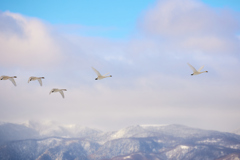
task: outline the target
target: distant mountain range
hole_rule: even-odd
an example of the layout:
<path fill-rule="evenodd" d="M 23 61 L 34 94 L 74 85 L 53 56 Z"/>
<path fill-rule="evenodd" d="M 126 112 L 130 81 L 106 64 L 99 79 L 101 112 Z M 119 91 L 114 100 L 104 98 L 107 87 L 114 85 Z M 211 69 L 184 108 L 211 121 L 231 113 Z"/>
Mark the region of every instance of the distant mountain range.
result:
<path fill-rule="evenodd" d="M 53 124 L 43 124 L 30 122 L 27 124 L 23 125 L 8 123 L 0 123 L 0 160 L 53 160 L 57 159 L 72 160 L 166 160 L 170 159 L 175 160 L 213 160 L 217 159 L 222 160 L 240 160 L 240 135 L 231 133 L 205 130 L 187 127 L 187 126 L 173 124 L 171 125 L 140 125 L 132 126 L 116 131 L 106 132 L 76 125 L 60 126 Z"/>

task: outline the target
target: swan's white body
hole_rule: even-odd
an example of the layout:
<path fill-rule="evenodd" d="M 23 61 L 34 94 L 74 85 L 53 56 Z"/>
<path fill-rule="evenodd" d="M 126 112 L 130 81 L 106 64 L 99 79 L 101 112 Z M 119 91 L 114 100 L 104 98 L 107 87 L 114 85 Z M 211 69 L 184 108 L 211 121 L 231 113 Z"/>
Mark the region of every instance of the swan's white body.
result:
<path fill-rule="evenodd" d="M 4 76 L 4 75 L 0 77 L 0 80 L 10 80 L 14 85 L 15 87 L 16 85 L 16 83 L 14 79 L 12 78 L 17 78 L 17 76 L 11 76 L 13 77 L 8 76 Z"/>
<path fill-rule="evenodd" d="M 42 85 L 42 80 L 40 80 L 45 78 L 43 77 L 37 77 L 31 76 L 28 81 L 28 83 L 31 81 L 39 80 L 38 81 L 41 87 Z"/>
<path fill-rule="evenodd" d="M 96 80 L 100 80 L 108 77 L 112 77 L 112 75 L 106 76 L 110 73 L 104 74 L 106 75 L 101 75 L 99 71 L 98 71 L 94 68 L 92 66 L 92 68 L 97 75 L 98 77 L 94 79 Z"/>
<path fill-rule="evenodd" d="M 201 71 L 204 67 L 205 66 L 200 67 L 197 71 L 191 64 L 188 63 L 189 67 L 192 69 L 193 73 L 190 75 L 194 76 L 192 75 L 198 75 L 202 73 L 208 73 L 208 71 L 202 71 L 201 73 Z"/>
<path fill-rule="evenodd" d="M 63 91 L 68 91 L 65 89 L 61 89 L 53 88 L 50 92 L 49 94 L 59 92 L 62 96 L 64 99 L 64 95 Z"/>

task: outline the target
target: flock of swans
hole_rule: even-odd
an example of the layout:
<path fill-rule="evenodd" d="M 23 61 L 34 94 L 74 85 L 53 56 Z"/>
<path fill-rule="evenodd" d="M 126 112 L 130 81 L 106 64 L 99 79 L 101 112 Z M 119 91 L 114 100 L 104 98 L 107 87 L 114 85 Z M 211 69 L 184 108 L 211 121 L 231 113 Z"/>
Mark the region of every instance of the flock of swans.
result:
<path fill-rule="evenodd" d="M 202 73 L 208 73 L 208 71 L 202 71 L 201 73 L 201 69 L 202 70 L 204 66 L 200 67 L 197 71 L 191 64 L 188 63 L 189 67 L 192 69 L 193 73 L 192 72 L 191 76 L 196 75 L 198 75 Z M 93 71 L 97 74 L 97 78 L 94 79 L 96 80 L 100 80 L 108 77 L 112 77 L 112 75 L 109 75 L 109 73 L 102 75 L 101 75 L 99 71 L 92 67 Z M 17 78 L 17 76 L 6 76 L 4 75 L 0 77 L 0 80 L 10 80 L 16 87 L 16 83 L 14 79 L 15 78 Z M 38 81 L 41 87 L 42 85 L 42 79 L 46 79 L 43 77 L 37 77 L 31 76 L 30 78 L 29 76 L 28 84 L 31 81 L 39 80 Z M 53 88 L 50 92 L 49 94 L 59 92 L 62 96 L 64 99 L 64 95 L 63 91 L 67 91 L 68 90 L 64 89 Z"/>
<path fill-rule="evenodd" d="M 104 74 L 106 75 L 101 75 L 99 71 L 92 67 L 92 68 L 97 75 L 97 79 L 96 77 L 95 80 L 100 80 L 108 77 L 112 77 L 112 75 L 107 75 L 110 73 Z M 18 77 L 16 76 L 6 76 L 4 75 L 0 77 L 0 80 L 9 80 L 14 84 L 12 85 L 17 86 L 15 80 L 13 79 Z M 41 87 L 42 85 L 42 79 L 46 79 L 43 77 L 37 77 L 31 76 L 30 78 L 29 76 L 28 82 L 38 80 L 38 81 Z M 49 94 L 59 92 L 62 96 L 64 99 L 64 95 L 63 91 L 67 91 L 68 90 L 64 89 L 53 88 L 50 92 Z"/>

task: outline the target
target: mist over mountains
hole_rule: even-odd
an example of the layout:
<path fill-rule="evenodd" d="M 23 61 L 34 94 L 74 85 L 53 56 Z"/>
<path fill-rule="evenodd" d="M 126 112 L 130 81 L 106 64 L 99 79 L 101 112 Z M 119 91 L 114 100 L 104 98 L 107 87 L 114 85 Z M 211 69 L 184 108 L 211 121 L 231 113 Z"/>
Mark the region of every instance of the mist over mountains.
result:
<path fill-rule="evenodd" d="M 61 159 L 72 160 L 70 159 L 81 160 L 121 160 L 125 159 L 132 160 L 165 160 L 170 159 L 183 160 L 192 159 L 203 159 L 207 160 L 216 159 L 233 159 L 235 160 L 240 159 L 240 135 L 232 133 L 198 129 L 176 124 L 168 125 L 140 125 L 130 126 L 116 131 L 104 132 L 100 130 L 76 125 L 59 125 L 51 123 L 45 124 L 34 122 L 30 122 L 27 124 L 0 123 L 0 159 L 4 160 L 21 159 L 19 160 L 33 159 L 44 160 Z"/>

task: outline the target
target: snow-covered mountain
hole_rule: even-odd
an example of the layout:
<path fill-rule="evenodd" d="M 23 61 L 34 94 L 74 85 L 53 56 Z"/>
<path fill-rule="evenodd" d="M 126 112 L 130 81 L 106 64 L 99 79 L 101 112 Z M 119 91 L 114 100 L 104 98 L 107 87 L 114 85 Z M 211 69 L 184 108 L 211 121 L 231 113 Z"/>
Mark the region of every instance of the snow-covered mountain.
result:
<path fill-rule="evenodd" d="M 23 125 L 9 124 L 4 124 L 0 125 L 0 131 L 4 131 L 5 134 L 0 134 L 1 139 L 8 138 L 0 146 L 0 159 L 2 160 L 21 159 L 19 160 L 32 159 L 44 160 L 47 159 L 65 159 L 94 160 L 161 160 L 174 159 L 179 160 L 202 159 L 206 160 L 217 159 L 240 159 L 240 135 L 229 133 L 215 131 L 211 131 L 193 128 L 181 125 L 137 125 L 128 127 L 117 131 L 105 132 L 76 125 L 66 125 L 62 126 L 54 124 L 45 124 L 31 123 Z M 7 136 L 11 131 L 16 133 L 11 135 Z M 28 132 L 29 138 L 23 135 Z"/>

